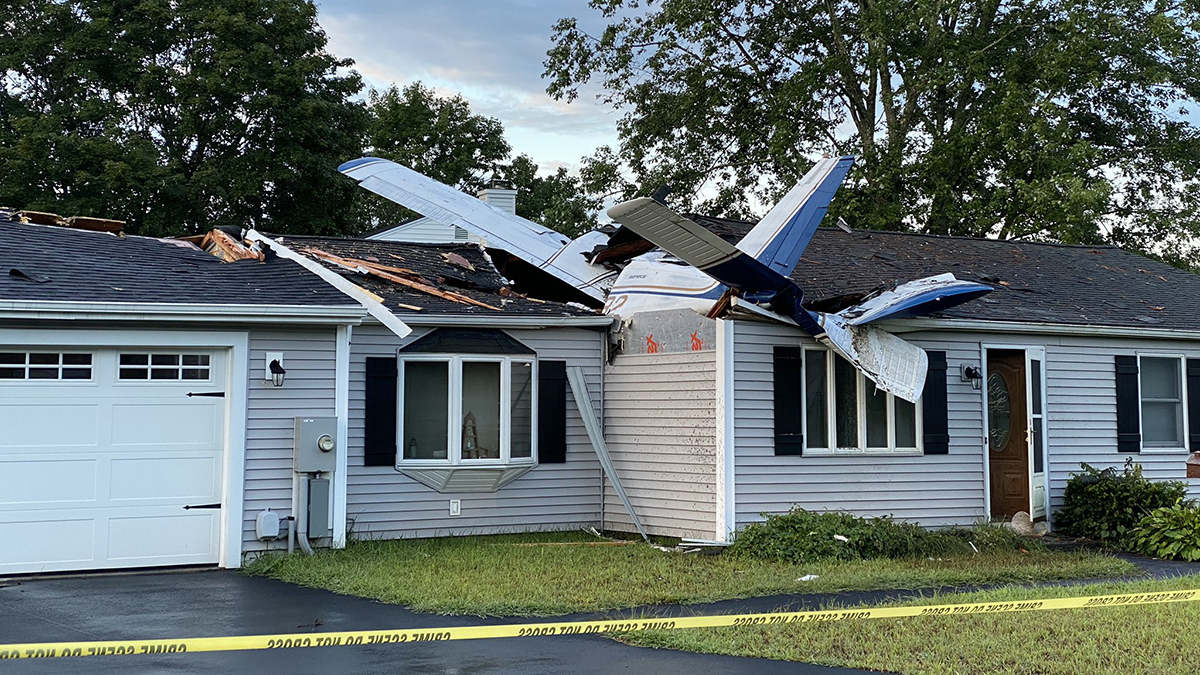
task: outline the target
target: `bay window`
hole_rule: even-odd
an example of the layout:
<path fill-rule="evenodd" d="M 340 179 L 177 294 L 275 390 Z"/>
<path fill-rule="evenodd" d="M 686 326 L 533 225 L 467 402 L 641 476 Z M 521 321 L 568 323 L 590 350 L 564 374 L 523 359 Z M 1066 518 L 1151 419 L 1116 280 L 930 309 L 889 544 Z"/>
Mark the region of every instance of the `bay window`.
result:
<path fill-rule="evenodd" d="M 486 466 L 535 463 L 537 455 L 536 440 L 536 360 L 532 357 L 465 355 L 406 355 L 402 354 L 399 363 L 401 402 L 398 422 L 400 453 L 398 466 Z"/>

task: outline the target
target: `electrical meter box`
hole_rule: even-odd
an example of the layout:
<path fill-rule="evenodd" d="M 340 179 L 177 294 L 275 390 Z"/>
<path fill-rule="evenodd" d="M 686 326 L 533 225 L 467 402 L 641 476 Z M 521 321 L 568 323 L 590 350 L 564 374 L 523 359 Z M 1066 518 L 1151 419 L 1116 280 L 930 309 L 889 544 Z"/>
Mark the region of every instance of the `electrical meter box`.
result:
<path fill-rule="evenodd" d="M 294 428 L 295 447 L 294 452 L 294 470 L 301 473 L 324 472 L 332 472 L 335 468 L 337 453 L 344 451 L 337 447 L 337 417 L 296 417 Z"/>

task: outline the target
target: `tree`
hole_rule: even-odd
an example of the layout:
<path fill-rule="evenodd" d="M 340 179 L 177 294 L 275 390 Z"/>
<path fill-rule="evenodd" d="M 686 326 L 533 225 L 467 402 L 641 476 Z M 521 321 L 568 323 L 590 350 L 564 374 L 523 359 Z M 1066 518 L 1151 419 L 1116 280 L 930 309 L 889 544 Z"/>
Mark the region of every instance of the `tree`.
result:
<path fill-rule="evenodd" d="M 741 215 L 781 194 L 822 152 L 860 154 L 852 178 L 831 209 L 857 227 L 1097 243 L 1105 240 L 1150 251 L 1176 262 L 1198 263 L 1200 131 L 1188 119 L 1200 95 L 1200 11 L 1192 4 L 1150 0 L 660 0 L 591 0 L 609 24 L 598 36 L 586 33 L 573 18 L 559 20 L 545 66 L 551 96 L 572 101 L 585 83 L 600 84 L 603 101 L 625 112 L 619 123 L 620 155 L 602 148 L 584 172 L 589 188 L 632 194 L 672 182 L 679 207 Z"/>
<path fill-rule="evenodd" d="M 441 97 L 418 81 L 401 89 L 393 86 L 382 92 L 373 89 L 368 96 L 368 153 L 395 161 L 434 179 L 473 195 L 497 178 L 505 180 L 518 190 L 517 214 L 572 236 L 592 228 L 596 224 L 595 212 L 601 204 L 586 197 L 578 180 L 561 167 L 553 175 L 537 176 L 538 167 L 530 157 L 522 154 L 509 162 L 511 147 L 505 138 L 503 125 L 499 120 L 473 113 L 468 102 L 460 96 Z M 418 215 L 413 212 L 361 189 L 356 199 L 355 216 L 362 229 L 398 223 Z"/>
<path fill-rule="evenodd" d="M 363 108 L 350 100 L 362 87 L 358 74 L 345 70 L 351 63 L 326 53 L 326 37 L 316 23 L 316 9 L 309 0 L 12 0 L 1 22 L 7 35 L 0 45 L 0 203 L 36 210 L 127 219 L 131 230 L 146 234 L 191 234 L 217 225 L 258 226 L 276 232 L 339 233 L 350 227 L 349 208 L 355 188 L 335 173 L 339 162 L 360 155 L 365 119 Z"/>

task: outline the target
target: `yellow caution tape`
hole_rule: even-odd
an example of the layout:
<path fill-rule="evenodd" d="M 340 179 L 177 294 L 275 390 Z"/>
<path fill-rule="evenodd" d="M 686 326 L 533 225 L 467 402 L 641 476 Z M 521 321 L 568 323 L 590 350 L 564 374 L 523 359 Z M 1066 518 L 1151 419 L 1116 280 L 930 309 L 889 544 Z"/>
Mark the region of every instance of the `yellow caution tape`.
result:
<path fill-rule="evenodd" d="M 410 630 L 376 630 L 196 638 L 14 644 L 0 644 L 0 659 L 23 659 L 252 650 L 310 648 L 438 642 L 456 640 L 584 635 L 638 631 L 739 626 L 769 626 L 802 623 L 929 616 L 950 616 L 1186 602 L 1200 600 L 1200 589 L 1175 591 L 1019 601 L 768 613 L 539 623 L 427 628 Z"/>

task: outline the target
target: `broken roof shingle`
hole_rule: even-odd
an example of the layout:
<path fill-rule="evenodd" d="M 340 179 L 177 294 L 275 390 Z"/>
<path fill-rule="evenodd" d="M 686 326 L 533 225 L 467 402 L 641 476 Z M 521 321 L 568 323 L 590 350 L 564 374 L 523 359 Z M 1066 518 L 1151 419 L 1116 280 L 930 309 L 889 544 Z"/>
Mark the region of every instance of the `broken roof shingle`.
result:
<path fill-rule="evenodd" d="M 1200 276 L 1113 246 L 1081 246 L 1034 242 L 860 230 L 848 233 L 837 228 L 819 228 L 791 277 L 806 293 L 806 305 L 825 309 L 836 308 L 836 298 L 858 296 L 882 285 L 950 272 L 960 279 L 985 282 L 997 289 L 986 296 L 940 313 L 944 317 L 981 320 L 1163 329 L 1200 330 Z M 728 240 L 737 241 L 754 225 L 743 221 L 690 216 Z"/>
<path fill-rule="evenodd" d="M 120 237 L 107 233 L 14 222 L 0 222 L 0 300 L 226 305 L 354 306 L 358 303 L 292 261 L 272 257 L 266 261 L 246 260 L 229 264 L 183 241 L 131 236 Z"/>
<path fill-rule="evenodd" d="M 446 298 L 375 275 L 365 276 L 326 260 L 325 265 L 382 298 L 385 306 L 399 316 L 418 314 L 495 316 L 500 315 L 570 316 L 595 316 L 596 311 L 568 304 L 523 297 L 510 291 L 504 279 L 480 247 L 472 244 L 423 244 L 377 240 L 303 236 L 280 236 L 273 238 L 296 251 L 315 249 L 342 259 L 364 261 L 374 266 L 398 268 L 408 277 L 446 293 L 460 295 L 471 300 L 471 304 Z"/>

